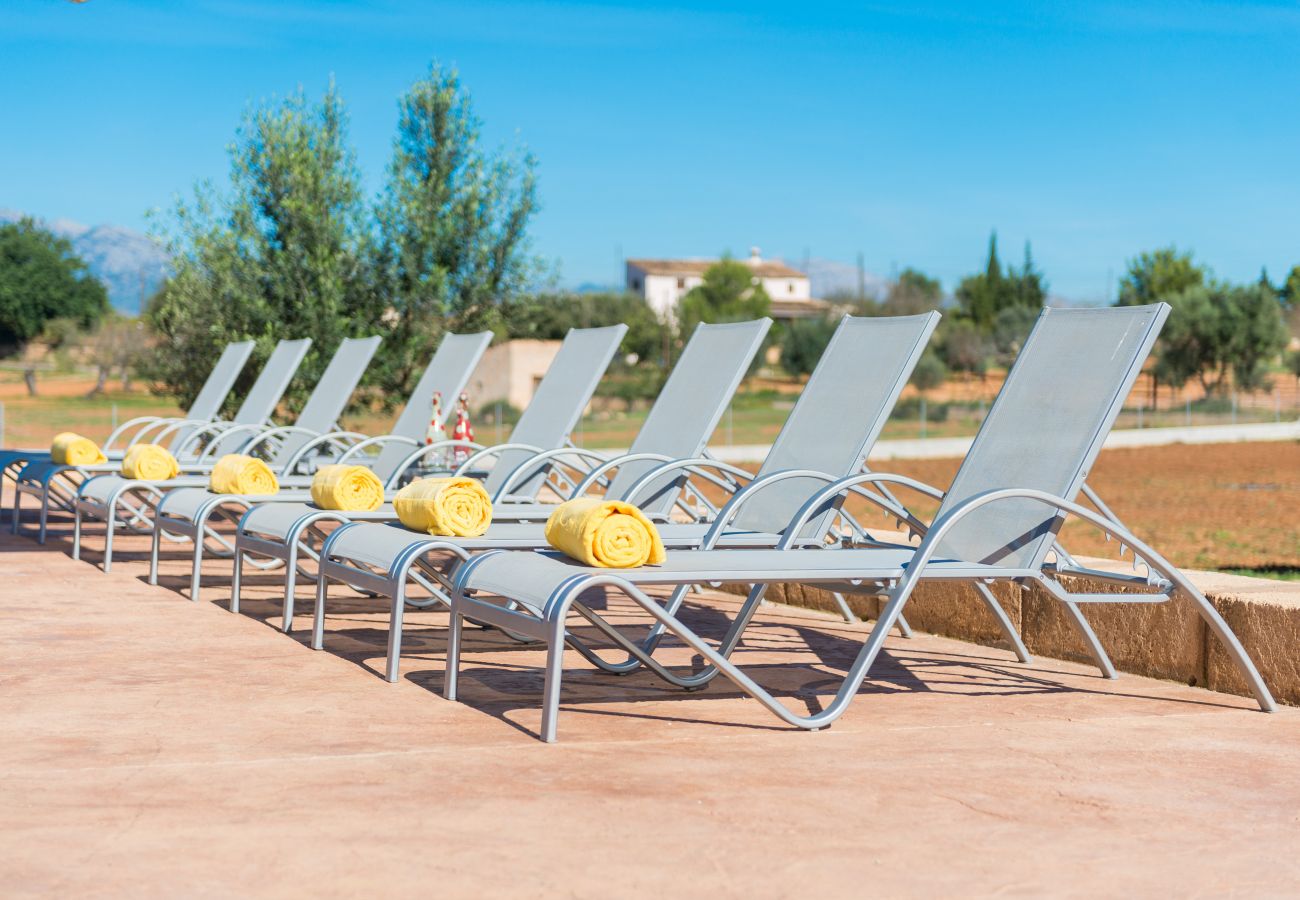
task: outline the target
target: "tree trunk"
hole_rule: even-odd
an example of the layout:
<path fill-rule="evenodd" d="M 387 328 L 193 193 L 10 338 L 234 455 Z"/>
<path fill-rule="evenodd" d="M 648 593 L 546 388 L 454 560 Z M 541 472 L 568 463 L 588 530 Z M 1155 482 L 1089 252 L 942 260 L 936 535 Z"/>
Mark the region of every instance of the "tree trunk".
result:
<path fill-rule="evenodd" d="M 128 392 L 132 390 L 132 373 L 129 367 L 124 366 L 122 369 L 122 389 L 124 392 Z"/>
<path fill-rule="evenodd" d="M 99 366 L 97 370 L 97 380 L 95 386 L 85 395 L 89 398 L 97 397 L 103 393 L 109 373 L 108 367 L 103 366 Z"/>
<path fill-rule="evenodd" d="M 38 395 L 36 376 L 36 371 L 34 367 L 29 367 L 24 372 L 24 379 L 29 396 L 34 397 Z"/>

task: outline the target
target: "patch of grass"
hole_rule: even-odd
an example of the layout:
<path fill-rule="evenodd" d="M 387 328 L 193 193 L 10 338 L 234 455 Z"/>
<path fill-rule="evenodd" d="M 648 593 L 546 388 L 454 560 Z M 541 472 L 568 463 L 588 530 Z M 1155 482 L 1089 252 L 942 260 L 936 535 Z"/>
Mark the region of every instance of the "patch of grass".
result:
<path fill-rule="evenodd" d="M 1225 568 L 1220 570 L 1228 574 L 1287 581 L 1300 581 L 1300 568 L 1283 566 L 1265 566 L 1263 567 L 1251 567 Z"/>

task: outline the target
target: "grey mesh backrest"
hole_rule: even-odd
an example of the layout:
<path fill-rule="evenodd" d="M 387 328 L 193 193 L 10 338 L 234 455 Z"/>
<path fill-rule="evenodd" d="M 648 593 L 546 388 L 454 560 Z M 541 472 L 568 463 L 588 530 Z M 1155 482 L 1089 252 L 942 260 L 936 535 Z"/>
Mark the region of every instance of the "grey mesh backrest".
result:
<path fill-rule="evenodd" d="M 234 424 L 255 426 L 266 425 L 311 345 L 311 339 L 281 340 L 271 354 L 233 419 Z M 245 429 L 224 437 L 218 436 L 212 451 L 215 457 L 234 451 L 249 439 L 250 435 Z"/>
<path fill-rule="evenodd" d="M 200 421 L 205 421 L 214 419 L 256 344 L 252 341 L 228 343 L 222 353 L 188 411 L 187 418 Z"/>
<path fill-rule="evenodd" d="M 342 413 L 381 341 L 379 335 L 363 338 L 348 338 L 341 342 L 297 418 L 296 426 L 317 434 L 334 430 Z M 297 433 L 286 436 L 275 456 L 276 461 L 285 459 L 309 441 L 312 435 Z"/>
<path fill-rule="evenodd" d="M 700 324 L 696 329 L 650 411 L 629 451 L 661 454 L 673 459 L 696 457 L 701 454 L 757 352 L 771 324 L 771 319 L 763 318 L 748 322 L 724 324 Z M 676 499 L 682 478 L 666 476 L 650 485 L 637 501 L 648 514 L 667 515 Z M 607 491 L 607 497 L 622 497 L 645 473 L 661 464 L 647 461 L 630 463 L 618 470 Z"/>
<path fill-rule="evenodd" d="M 198 422 L 207 422 L 216 418 L 222 405 L 256 344 L 252 341 L 228 343 L 186 414 L 186 418 Z M 198 426 L 177 429 L 168 445 L 174 450 L 184 446 Z"/>
<path fill-rule="evenodd" d="M 941 505 L 939 516 L 967 499 L 990 490 L 1013 488 L 1036 489 L 1072 500 L 1081 487 L 1171 308 L 1163 303 L 1148 306 L 1099 309 L 1045 309 L 1026 342 Z M 1044 505 L 1028 500 L 1009 500 L 982 507 L 956 524 L 936 548 L 939 555 L 1008 567 L 1036 568 L 1044 561 L 1061 521 Z"/>
<path fill-rule="evenodd" d="M 449 334 L 443 337 L 435 354 L 418 381 L 403 410 L 391 429 L 390 434 L 423 442 L 432 416 L 433 396 L 438 392 L 445 398 L 454 398 L 461 392 L 491 340 L 491 331 L 465 335 Z M 386 481 L 413 449 L 408 443 L 390 443 L 385 445 L 372 468 L 381 480 Z"/>
<path fill-rule="evenodd" d="M 881 431 L 941 317 L 936 311 L 921 315 L 901 317 L 843 318 L 759 470 L 759 476 L 790 469 L 812 469 L 838 478 L 855 473 Z M 756 493 L 733 521 L 733 528 L 778 533 L 825 482 L 807 478 L 793 478 Z M 829 525 L 833 509 L 809 522 L 804 535 L 821 535 Z"/>
<path fill-rule="evenodd" d="M 528 405 L 513 429 L 509 441 L 548 450 L 564 446 L 590 400 L 627 330 L 627 325 L 621 324 L 607 327 L 570 330 Z M 519 450 L 502 453 L 485 481 L 485 489 L 492 496 L 510 473 L 532 455 L 529 451 Z M 511 489 L 511 496 L 519 500 L 535 497 L 545 480 L 547 470 L 542 469 Z"/>

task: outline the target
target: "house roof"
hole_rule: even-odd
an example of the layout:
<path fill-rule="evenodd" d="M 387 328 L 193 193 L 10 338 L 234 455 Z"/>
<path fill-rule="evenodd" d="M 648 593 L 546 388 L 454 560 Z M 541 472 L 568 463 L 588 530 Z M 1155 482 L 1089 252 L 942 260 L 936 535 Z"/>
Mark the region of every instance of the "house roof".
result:
<path fill-rule="evenodd" d="M 772 298 L 769 315 L 775 319 L 782 320 L 819 317 L 827 315 L 831 311 L 832 304 L 824 300 L 814 298 L 797 300 Z"/>
<path fill-rule="evenodd" d="M 635 268 L 648 275 L 680 276 L 703 275 L 707 269 L 716 264 L 720 260 L 701 259 L 679 260 L 655 259 L 627 259 L 627 266 Z M 778 261 L 742 259 L 738 261 L 748 266 L 756 276 L 766 278 L 808 278 L 806 274 Z"/>

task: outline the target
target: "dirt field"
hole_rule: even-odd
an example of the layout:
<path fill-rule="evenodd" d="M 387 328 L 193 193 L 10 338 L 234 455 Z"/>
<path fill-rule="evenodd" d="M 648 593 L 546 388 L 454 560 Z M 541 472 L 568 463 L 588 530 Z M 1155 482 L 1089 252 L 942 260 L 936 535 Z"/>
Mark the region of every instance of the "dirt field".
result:
<path fill-rule="evenodd" d="M 1300 443 L 1240 443 L 1234 444 L 1117 449 L 1103 452 L 1089 480 L 1108 505 L 1142 538 L 1177 565 L 1203 569 L 1226 570 L 1241 568 L 1300 568 Z M 958 467 L 959 460 L 892 461 L 887 468 L 942 487 L 949 484 Z M 1066 527 L 1067 546 L 1076 553 L 1112 557 L 1116 550 L 1093 530 L 1075 523 Z M 917 502 L 914 508 L 931 515 L 934 505 Z"/>

